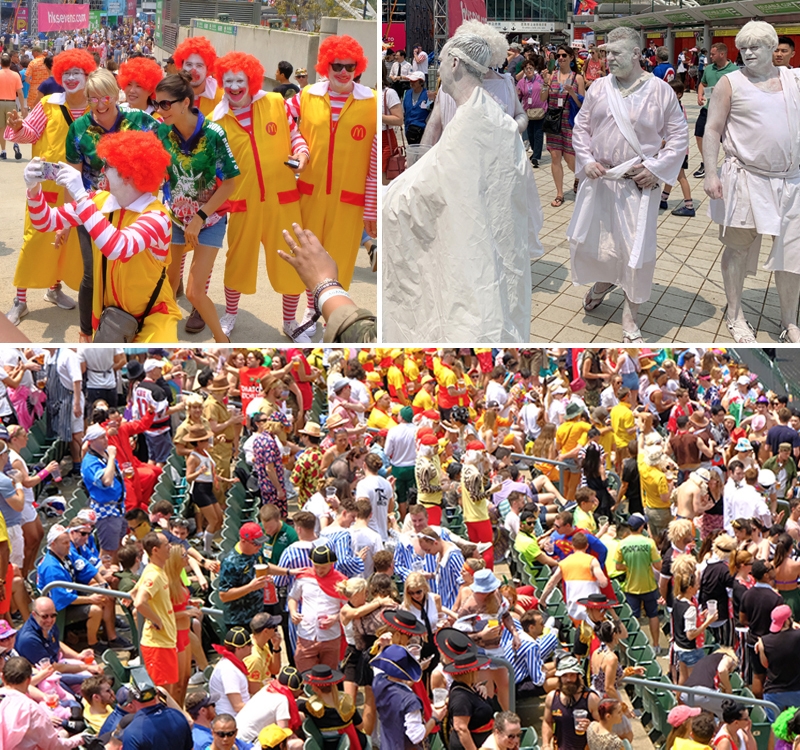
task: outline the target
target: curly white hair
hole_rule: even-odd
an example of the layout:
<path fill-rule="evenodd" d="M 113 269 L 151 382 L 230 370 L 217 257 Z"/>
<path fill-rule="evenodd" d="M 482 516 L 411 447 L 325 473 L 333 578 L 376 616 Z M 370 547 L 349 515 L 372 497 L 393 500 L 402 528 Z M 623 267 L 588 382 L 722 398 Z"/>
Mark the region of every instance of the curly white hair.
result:
<path fill-rule="evenodd" d="M 487 65 L 493 68 L 502 65 L 506 58 L 506 54 L 509 47 L 509 43 L 503 34 L 495 28 L 476 20 L 467 20 L 459 26 L 454 35 L 455 36 L 466 33 L 475 35 L 484 39 L 489 46 L 490 52 L 490 58 Z"/>

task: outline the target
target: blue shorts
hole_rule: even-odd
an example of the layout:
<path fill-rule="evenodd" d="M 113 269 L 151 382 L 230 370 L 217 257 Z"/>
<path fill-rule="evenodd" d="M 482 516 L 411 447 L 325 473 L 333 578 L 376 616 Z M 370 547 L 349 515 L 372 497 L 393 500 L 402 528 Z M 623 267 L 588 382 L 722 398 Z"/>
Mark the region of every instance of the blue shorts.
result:
<path fill-rule="evenodd" d="M 215 248 L 221 248 L 225 237 L 227 221 L 227 215 L 210 227 L 204 227 L 200 232 L 198 236 L 199 240 L 199 244 Z M 172 236 L 171 243 L 175 245 L 187 245 L 183 228 L 173 221 L 172 226 Z"/>
<path fill-rule="evenodd" d="M 639 390 L 639 377 L 637 373 L 633 372 L 629 372 L 622 375 L 622 386 L 631 390 Z"/>
<path fill-rule="evenodd" d="M 692 667 L 706 655 L 704 648 L 696 648 L 692 650 L 683 650 L 675 648 L 674 651 L 675 657 L 677 661 L 683 663 L 689 667 Z"/>
<path fill-rule="evenodd" d="M 632 611 L 633 617 L 639 618 L 641 614 L 641 608 L 644 607 L 645 613 L 648 618 L 658 617 L 658 589 L 642 594 L 625 593 L 626 600 Z"/>
<path fill-rule="evenodd" d="M 153 435 L 145 434 L 146 443 L 148 451 L 148 458 L 155 463 L 165 463 L 169 457 L 173 446 L 171 432 L 168 430 L 160 435 Z"/>

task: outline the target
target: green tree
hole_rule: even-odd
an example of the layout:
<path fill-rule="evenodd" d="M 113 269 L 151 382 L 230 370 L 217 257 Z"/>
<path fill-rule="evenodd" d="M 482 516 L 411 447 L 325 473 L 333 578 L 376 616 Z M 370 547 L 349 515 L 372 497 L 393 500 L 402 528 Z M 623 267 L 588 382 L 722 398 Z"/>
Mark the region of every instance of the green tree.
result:
<path fill-rule="evenodd" d="M 348 17 L 353 16 L 335 0 L 275 0 L 274 9 L 287 25 L 291 22 L 292 16 L 297 16 L 297 21 L 295 25 L 299 28 L 311 28 L 315 31 L 319 31 L 322 17 Z M 359 0 L 355 0 L 357 4 Z"/>

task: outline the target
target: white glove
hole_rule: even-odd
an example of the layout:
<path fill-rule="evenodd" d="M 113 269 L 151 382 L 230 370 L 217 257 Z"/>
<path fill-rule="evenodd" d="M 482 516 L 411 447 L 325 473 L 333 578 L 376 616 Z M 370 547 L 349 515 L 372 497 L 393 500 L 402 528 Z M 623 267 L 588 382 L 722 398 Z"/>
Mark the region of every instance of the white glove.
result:
<path fill-rule="evenodd" d="M 26 166 L 23 172 L 23 176 L 25 184 L 28 189 L 32 189 L 37 185 L 43 181 L 42 166 L 43 163 L 41 157 L 34 157 Z"/>
<path fill-rule="evenodd" d="M 79 201 L 88 196 L 88 193 L 83 183 L 82 177 L 80 172 L 69 164 L 63 162 L 59 162 L 61 168 L 55 181 L 59 186 L 63 187 L 68 191 L 75 201 Z"/>

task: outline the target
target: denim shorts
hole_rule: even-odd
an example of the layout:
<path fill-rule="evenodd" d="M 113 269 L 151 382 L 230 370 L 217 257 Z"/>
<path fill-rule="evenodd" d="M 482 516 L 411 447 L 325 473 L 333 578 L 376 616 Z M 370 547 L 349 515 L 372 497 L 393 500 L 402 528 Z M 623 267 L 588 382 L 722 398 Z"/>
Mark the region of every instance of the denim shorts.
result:
<path fill-rule="evenodd" d="M 622 386 L 627 388 L 631 390 L 639 390 L 639 377 L 637 373 L 633 372 L 629 372 L 622 375 Z"/>
<path fill-rule="evenodd" d="M 632 611 L 634 617 L 639 619 L 643 607 L 648 618 L 658 617 L 658 590 L 655 590 L 642 594 L 625 593 L 626 600 Z"/>
<path fill-rule="evenodd" d="M 225 237 L 227 221 L 227 215 L 210 227 L 204 227 L 200 232 L 198 236 L 199 240 L 199 244 L 215 248 L 221 248 Z M 172 236 L 171 243 L 175 245 L 187 245 L 183 228 L 173 221 L 172 226 Z"/>
<path fill-rule="evenodd" d="M 705 656 L 705 650 L 701 648 L 696 648 L 692 650 L 683 650 L 675 648 L 674 651 L 675 657 L 677 661 L 685 664 L 689 667 L 693 667 L 698 662 Z"/>

